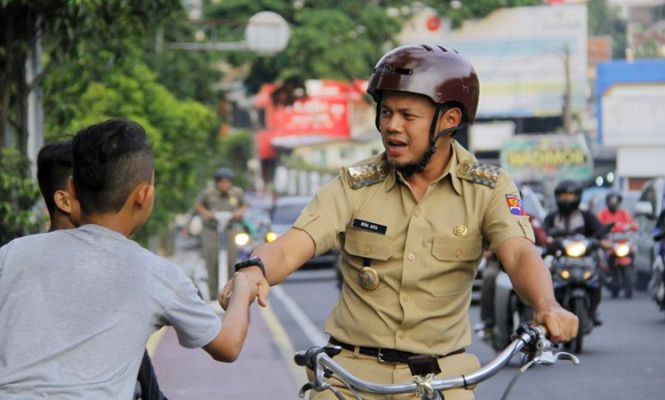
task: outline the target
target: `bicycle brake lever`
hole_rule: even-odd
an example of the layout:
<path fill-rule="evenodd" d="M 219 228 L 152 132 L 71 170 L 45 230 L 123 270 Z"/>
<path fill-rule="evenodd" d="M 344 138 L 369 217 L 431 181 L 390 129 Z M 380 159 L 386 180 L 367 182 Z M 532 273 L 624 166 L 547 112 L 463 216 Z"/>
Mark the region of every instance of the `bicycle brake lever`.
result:
<path fill-rule="evenodd" d="M 565 352 L 561 352 L 553 353 L 550 349 L 539 353 L 534 359 L 534 362 L 539 365 L 545 365 L 547 366 L 555 364 L 558 360 L 569 360 L 575 365 L 579 365 L 580 361 L 578 357 L 570 353 Z"/>
<path fill-rule="evenodd" d="M 555 355 L 558 361 L 559 360 L 569 360 L 576 366 L 580 364 L 580 359 L 576 356 L 570 353 L 566 352 L 559 352 Z"/>
<path fill-rule="evenodd" d="M 299 396 L 300 398 L 304 398 L 306 394 L 306 392 L 312 389 L 313 389 L 313 384 L 309 382 L 305 384 L 304 384 L 299 391 Z"/>

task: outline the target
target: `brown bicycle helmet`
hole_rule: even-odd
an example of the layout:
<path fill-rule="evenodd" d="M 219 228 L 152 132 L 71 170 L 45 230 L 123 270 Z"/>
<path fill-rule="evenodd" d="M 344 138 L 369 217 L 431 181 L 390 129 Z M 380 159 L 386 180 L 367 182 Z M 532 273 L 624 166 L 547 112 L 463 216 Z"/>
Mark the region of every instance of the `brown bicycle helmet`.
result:
<path fill-rule="evenodd" d="M 378 62 L 370 78 L 367 91 L 379 104 L 383 90 L 401 91 L 425 95 L 438 104 L 442 105 L 448 102 L 457 102 L 463 106 L 462 112 L 466 116 L 468 124 L 472 124 L 475 118 L 479 96 L 479 84 L 476 72 L 468 60 L 462 56 L 455 50 L 440 46 L 418 45 L 406 45 L 394 49 L 385 54 Z"/>

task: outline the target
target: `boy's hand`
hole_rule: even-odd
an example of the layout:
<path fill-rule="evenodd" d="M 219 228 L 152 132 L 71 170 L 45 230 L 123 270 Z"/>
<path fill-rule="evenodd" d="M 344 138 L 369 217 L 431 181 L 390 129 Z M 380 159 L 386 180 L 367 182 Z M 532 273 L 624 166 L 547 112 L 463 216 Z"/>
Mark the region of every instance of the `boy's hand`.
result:
<path fill-rule="evenodd" d="M 222 308 L 226 310 L 232 297 L 248 293 L 250 300 L 250 305 L 256 297 L 260 306 L 267 307 L 267 298 L 270 287 L 268 283 L 258 268 L 249 268 L 249 269 L 241 271 L 235 273 L 233 278 L 226 283 L 223 289 L 218 292 L 218 300 Z"/>

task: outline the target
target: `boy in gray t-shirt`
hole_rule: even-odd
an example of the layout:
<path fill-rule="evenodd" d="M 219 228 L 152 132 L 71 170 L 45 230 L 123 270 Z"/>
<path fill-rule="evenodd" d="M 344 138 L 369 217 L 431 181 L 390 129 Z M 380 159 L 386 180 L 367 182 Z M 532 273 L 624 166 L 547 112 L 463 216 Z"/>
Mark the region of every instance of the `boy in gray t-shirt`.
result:
<path fill-rule="evenodd" d="M 259 304 L 265 305 L 264 282 L 257 282 L 244 272 L 237 272 L 232 301 L 222 321 L 200 300 L 193 285 L 179 267 L 145 250 L 129 238 L 149 217 L 154 200 L 154 178 L 151 153 L 142 127 L 129 121 L 113 120 L 81 130 L 74 140 L 74 162 L 73 189 L 81 204 L 81 227 L 16 239 L 0 249 L 0 399 L 58 398 L 131 399 L 137 374 L 148 337 L 161 326 L 172 325 L 184 347 L 203 347 L 215 360 L 231 362 L 237 358 L 247 333 L 248 307 L 259 294 Z"/>

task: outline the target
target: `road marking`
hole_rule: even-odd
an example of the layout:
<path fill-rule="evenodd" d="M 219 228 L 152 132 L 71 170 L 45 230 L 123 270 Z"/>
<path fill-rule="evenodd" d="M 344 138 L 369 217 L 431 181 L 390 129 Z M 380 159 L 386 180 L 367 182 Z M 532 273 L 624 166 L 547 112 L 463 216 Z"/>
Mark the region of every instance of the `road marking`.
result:
<path fill-rule="evenodd" d="M 149 338 L 146 346 L 148 353 L 151 357 L 153 356 L 162 338 L 166 331 L 167 328 L 168 327 L 164 326 L 152 334 Z"/>
<path fill-rule="evenodd" d="M 299 383 L 308 381 L 305 370 L 305 368 L 297 366 L 293 361 L 293 356 L 296 352 L 282 324 L 272 310 L 270 304 L 267 308 L 259 307 L 262 316 L 265 322 L 272 334 L 274 340 L 284 360 L 296 382 Z"/>
<path fill-rule="evenodd" d="M 314 325 L 310 319 L 295 301 L 280 287 L 271 287 L 271 292 L 285 307 L 288 312 L 298 325 L 301 330 L 309 340 L 311 345 L 324 346 L 328 341 L 327 337 L 321 332 L 319 328 Z"/>

